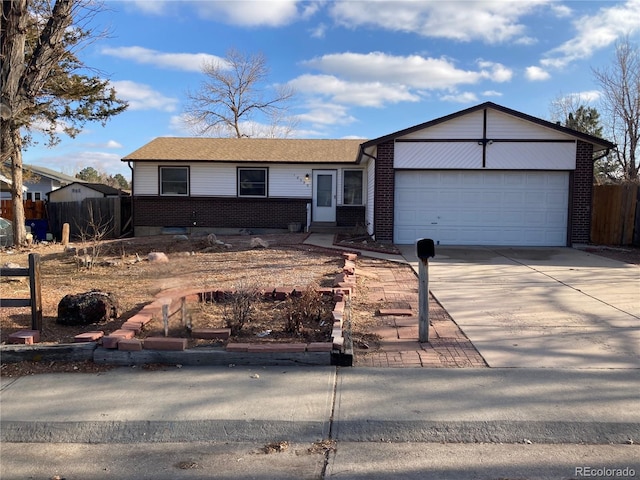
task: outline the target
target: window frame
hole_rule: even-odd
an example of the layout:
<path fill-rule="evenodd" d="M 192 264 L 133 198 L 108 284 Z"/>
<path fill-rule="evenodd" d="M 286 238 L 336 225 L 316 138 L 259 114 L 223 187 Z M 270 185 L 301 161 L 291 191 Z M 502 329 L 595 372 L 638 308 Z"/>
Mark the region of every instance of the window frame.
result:
<path fill-rule="evenodd" d="M 159 167 L 158 175 L 159 189 L 159 196 L 190 197 L 190 166 L 178 166 L 164 165 Z M 173 192 L 169 193 L 165 193 L 163 188 L 165 183 L 163 179 L 163 170 L 186 170 L 186 193 L 177 193 Z"/>
<path fill-rule="evenodd" d="M 364 169 L 344 169 L 342 175 L 342 195 L 343 205 L 348 206 L 363 206 L 365 201 L 365 197 L 364 184 L 365 180 L 364 175 Z M 361 203 L 347 203 L 347 194 L 346 187 L 347 189 L 346 174 L 349 172 L 360 172 L 360 193 Z"/>
<path fill-rule="evenodd" d="M 236 178 L 237 176 L 236 187 L 236 193 L 238 198 L 268 198 L 269 169 L 266 167 L 237 167 Z M 264 194 L 257 195 L 253 194 L 242 194 L 241 177 L 241 173 L 246 171 L 259 171 L 264 173 Z M 256 181 L 252 183 L 255 185 Z"/>

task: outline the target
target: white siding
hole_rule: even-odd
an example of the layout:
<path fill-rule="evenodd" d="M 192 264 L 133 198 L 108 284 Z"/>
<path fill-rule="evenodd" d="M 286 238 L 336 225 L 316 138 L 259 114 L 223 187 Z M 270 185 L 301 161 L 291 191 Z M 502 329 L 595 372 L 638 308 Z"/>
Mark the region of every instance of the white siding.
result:
<path fill-rule="evenodd" d="M 134 162 L 133 187 L 133 191 L 135 195 L 158 195 L 159 182 L 158 175 L 158 164 L 154 163 L 142 163 Z"/>
<path fill-rule="evenodd" d="M 89 198 L 103 198 L 104 194 L 95 190 L 85 187 L 80 184 L 75 184 L 65 188 L 56 190 L 50 193 L 49 199 L 52 203 L 71 202 L 80 202 L 84 199 Z"/>
<path fill-rule="evenodd" d="M 302 198 L 311 198 L 312 187 L 311 182 L 305 183 L 305 175 L 309 174 L 311 180 L 312 175 L 312 170 L 309 166 L 299 165 L 277 165 L 269 167 L 269 197 Z"/>
<path fill-rule="evenodd" d="M 197 163 L 190 166 L 190 192 L 191 196 L 236 196 L 236 170 L 234 166 L 222 164 L 211 164 Z"/>
<path fill-rule="evenodd" d="M 311 198 L 312 192 L 312 182 L 305 183 L 305 175 L 309 174 L 311 180 L 313 169 L 329 169 L 337 171 L 338 202 L 341 203 L 343 195 L 342 188 L 343 181 L 342 168 L 337 168 L 335 164 L 316 164 L 312 165 L 296 164 L 280 165 L 258 164 L 195 163 L 190 165 L 190 196 L 237 196 L 237 168 L 267 168 L 269 172 L 269 197 L 279 198 Z M 172 166 L 176 164 L 164 163 L 135 163 L 134 188 L 135 195 L 158 195 L 158 188 L 159 180 L 158 176 L 159 166 Z"/>
<path fill-rule="evenodd" d="M 523 169 L 546 170 L 575 170 L 576 142 L 567 143 L 515 142 L 495 142 L 487 146 L 486 169 Z"/>
<path fill-rule="evenodd" d="M 394 168 L 401 169 L 482 169 L 482 146 L 474 142 L 395 142 Z"/>
<path fill-rule="evenodd" d="M 403 139 L 458 139 L 481 138 L 483 130 L 483 111 L 477 111 L 430 127 L 401 137 Z"/>
<path fill-rule="evenodd" d="M 487 114 L 487 138 L 500 139 L 546 139 L 569 140 L 575 140 L 570 136 L 549 128 L 500 112 L 494 110 L 488 109 Z"/>

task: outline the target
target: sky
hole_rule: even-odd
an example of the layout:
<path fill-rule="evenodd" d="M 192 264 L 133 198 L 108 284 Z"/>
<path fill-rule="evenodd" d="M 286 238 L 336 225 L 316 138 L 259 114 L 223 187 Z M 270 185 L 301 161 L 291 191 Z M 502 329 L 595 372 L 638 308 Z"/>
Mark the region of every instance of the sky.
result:
<path fill-rule="evenodd" d="M 84 47 L 78 54 L 81 60 L 109 82 L 130 106 L 125 112 L 109 120 L 105 126 L 91 122 L 73 139 L 62 135 L 60 144 L 48 149 L 41 141 L 24 152 L 23 163 L 39 165 L 72 175 L 86 167 L 131 178 L 130 169 L 121 159 L 158 136 L 195 136 L 184 120 L 189 91 L 197 91 L 206 79 L 201 67 L 207 62 L 221 62 L 231 48 L 248 55 L 263 54 L 270 74 L 260 88 L 267 97 L 279 86 L 291 86 L 296 93 L 287 111 L 296 121 L 290 138 L 372 139 L 490 101 L 527 114 L 553 121 L 551 103 L 567 96 L 597 108 L 602 97 L 592 69 L 607 69 L 613 64 L 616 42 L 627 36 L 633 44 L 640 45 L 640 0 L 614 1 L 498 0 L 329 1 L 265 0 L 203 1 L 161 0 L 104 1 L 104 10 L 92 21 L 94 29 L 109 32 Z M 260 137 L 264 119 L 256 117 L 250 130 Z"/>

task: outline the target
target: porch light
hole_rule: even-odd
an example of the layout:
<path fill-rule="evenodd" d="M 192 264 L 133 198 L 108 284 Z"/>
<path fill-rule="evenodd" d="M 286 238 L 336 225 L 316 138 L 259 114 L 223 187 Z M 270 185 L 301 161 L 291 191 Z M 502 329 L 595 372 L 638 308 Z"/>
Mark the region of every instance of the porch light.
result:
<path fill-rule="evenodd" d="M 307 174 L 305 174 L 304 181 L 305 184 L 309 184 L 310 182 L 310 176 L 307 172 Z"/>

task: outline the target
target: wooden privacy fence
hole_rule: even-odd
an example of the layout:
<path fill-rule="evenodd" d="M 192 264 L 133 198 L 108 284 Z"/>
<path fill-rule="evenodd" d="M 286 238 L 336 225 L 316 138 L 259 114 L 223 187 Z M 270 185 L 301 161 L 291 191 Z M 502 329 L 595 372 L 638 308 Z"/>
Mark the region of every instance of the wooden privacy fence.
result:
<path fill-rule="evenodd" d="M 123 213 L 127 216 L 127 208 L 122 209 L 130 204 L 130 198 L 119 197 L 111 198 L 91 198 L 85 199 L 81 202 L 70 202 L 48 203 L 47 207 L 50 232 L 58 239 L 62 239 L 62 228 L 65 223 L 69 224 L 71 238 L 94 238 L 98 232 L 104 233 L 101 238 L 119 238 L 123 232 L 123 216 L 125 224 L 130 217 L 124 217 Z M 130 212 L 130 205 L 128 211 Z"/>
<path fill-rule="evenodd" d="M 591 242 L 600 245 L 633 245 L 640 246 L 640 209 L 638 205 L 640 197 L 640 185 L 596 185 L 593 190 L 593 199 L 591 229 Z"/>
<path fill-rule="evenodd" d="M 46 218 L 46 213 L 45 202 L 41 200 L 36 201 L 30 200 L 23 200 L 25 219 L 32 220 Z M 13 221 L 13 207 L 12 200 L 0 200 L 1 208 L 1 217 Z"/>

